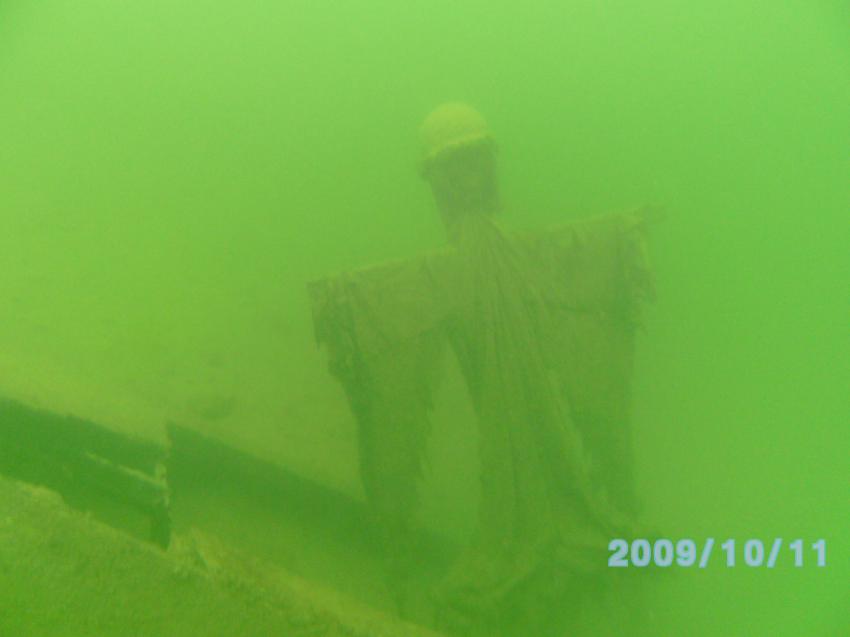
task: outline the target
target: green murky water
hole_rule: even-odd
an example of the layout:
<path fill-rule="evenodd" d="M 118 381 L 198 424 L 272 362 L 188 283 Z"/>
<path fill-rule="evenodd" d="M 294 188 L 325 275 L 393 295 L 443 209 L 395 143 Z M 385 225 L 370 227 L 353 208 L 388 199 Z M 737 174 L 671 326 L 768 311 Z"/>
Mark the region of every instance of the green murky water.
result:
<path fill-rule="evenodd" d="M 664 204 L 668 217 L 652 232 L 651 251 L 659 291 L 638 341 L 632 401 L 638 482 L 648 518 L 670 538 L 826 541 L 827 567 L 792 567 L 788 551 L 775 569 L 738 566 L 682 569 L 649 598 L 669 634 L 835 636 L 850 632 L 850 443 L 848 439 L 850 222 L 850 68 L 849 7 L 836 0 L 681 2 L 319 2 L 29 2 L 6 0 L 0 14 L 0 393 L 36 387 L 64 409 L 107 413 L 138 434 L 156 438 L 161 423 L 174 418 L 237 449 L 359 499 L 355 422 L 314 341 L 306 284 L 317 277 L 436 248 L 446 243 L 429 191 L 417 175 L 418 125 L 435 105 L 448 99 L 468 100 L 485 114 L 498 140 L 505 226 L 535 228 L 648 202 Z M 462 539 L 473 529 L 477 478 L 474 425 L 457 370 L 452 369 L 436 411 L 432 469 L 423 486 L 422 523 L 440 534 Z M 245 543 L 265 555 L 285 554 L 257 531 Z M 319 568 L 341 589 L 359 567 Z"/>

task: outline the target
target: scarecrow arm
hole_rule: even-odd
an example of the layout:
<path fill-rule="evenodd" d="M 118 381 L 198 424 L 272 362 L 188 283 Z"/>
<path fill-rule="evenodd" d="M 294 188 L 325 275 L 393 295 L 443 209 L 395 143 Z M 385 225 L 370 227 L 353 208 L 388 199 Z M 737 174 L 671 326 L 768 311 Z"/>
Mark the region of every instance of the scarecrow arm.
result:
<path fill-rule="evenodd" d="M 361 478 L 370 501 L 384 519 L 406 524 L 416 500 L 417 489 L 429 427 L 428 417 L 445 342 L 441 325 L 448 309 L 440 283 L 446 264 L 445 257 L 430 256 L 365 269 L 318 281 L 309 286 L 317 341 L 328 349 L 330 371 L 343 386 L 358 424 Z"/>

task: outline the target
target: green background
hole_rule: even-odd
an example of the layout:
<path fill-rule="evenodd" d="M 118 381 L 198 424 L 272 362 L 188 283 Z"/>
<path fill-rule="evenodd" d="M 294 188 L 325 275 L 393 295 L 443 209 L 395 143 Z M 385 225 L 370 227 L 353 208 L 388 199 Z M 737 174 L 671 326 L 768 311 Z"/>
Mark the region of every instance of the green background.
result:
<path fill-rule="evenodd" d="M 640 484 L 649 516 L 668 537 L 827 540 L 827 568 L 793 569 L 787 552 L 776 569 L 682 569 L 659 603 L 682 635 L 841 635 L 850 632 L 850 333 L 850 5 L 839 0 L 482 2 L 166 1 L 1 1 L 0 7 L 0 382 L 45 374 L 72 405 L 121 395 L 324 483 L 357 494 L 354 424 L 313 340 L 305 283 L 318 276 L 439 246 L 445 241 L 428 192 L 415 173 L 418 124 L 431 108 L 447 99 L 465 99 L 484 112 L 499 141 L 506 225 L 536 227 L 650 201 L 668 208 L 651 244 L 660 295 L 640 340 L 634 406 Z M 474 468 L 470 419 L 455 378 L 438 413 L 434 475 L 426 487 L 424 519 L 448 533 L 467 534 Z"/>

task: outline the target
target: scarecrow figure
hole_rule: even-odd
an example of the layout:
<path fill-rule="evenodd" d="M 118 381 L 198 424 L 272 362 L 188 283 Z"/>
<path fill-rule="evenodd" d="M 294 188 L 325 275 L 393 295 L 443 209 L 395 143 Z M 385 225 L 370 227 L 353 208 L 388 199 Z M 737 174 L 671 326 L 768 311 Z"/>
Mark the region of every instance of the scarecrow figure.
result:
<path fill-rule="evenodd" d="M 481 114 L 463 103 L 447 103 L 434 110 L 423 123 L 421 174 L 431 187 L 450 242 L 446 250 L 318 281 L 310 286 L 317 340 L 328 349 L 331 373 L 342 383 L 359 426 L 361 473 L 364 487 L 392 546 L 402 547 L 410 530 L 433 393 L 443 350 L 450 348 L 458 360 L 477 419 L 481 470 L 481 498 L 476 536 L 446 578 L 437 595 L 443 625 L 456 633 L 475 635 L 558 635 L 577 617 L 580 592 L 607 570 L 608 542 L 615 537 L 628 537 L 637 511 L 628 412 L 634 338 L 641 304 L 653 291 L 644 245 L 649 209 L 643 208 L 569 223 L 544 233 L 507 233 L 493 218 L 499 207 L 494 140 Z"/>

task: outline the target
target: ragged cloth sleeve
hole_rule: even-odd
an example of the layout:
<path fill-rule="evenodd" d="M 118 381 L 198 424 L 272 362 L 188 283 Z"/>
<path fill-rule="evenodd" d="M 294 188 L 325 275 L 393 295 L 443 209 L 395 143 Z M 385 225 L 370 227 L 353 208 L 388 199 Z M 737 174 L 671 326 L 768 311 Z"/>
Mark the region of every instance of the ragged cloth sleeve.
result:
<path fill-rule="evenodd" d="M 440 369 L 439 364 L 446 345 L 443 324 L 452 304 L 446 292 L 449 256 L 438 254 L 368 268 L 313 282 L 309 287 L 317 342 L 327 349 L 330 371 L 343 387 L 358 425 L 361 479 L 370 502 L 384 519 L 405 523 L 416 501 L 418 479 L 421 471 L 429 426 L 428 415 Z"/>
<path fill-rule="evenodd" d="M 636 328 L 641 324 L 641 309 L 646 301 L 654 299 L 654 285 L 646 248 L 646 230 L 654 211 L 644 208 L 627 212 L 610 214 L 568 224 L 536 236 L 531 242 L 539 265 L 538 280 L 544 292 L 552 327 L 551 367 L 582 436 L 590 460 L 592 482 L 621 510 L 635 514 L 639 508 L 635 492 L 632 441 L 629 423 L 630 393 Z"/>

